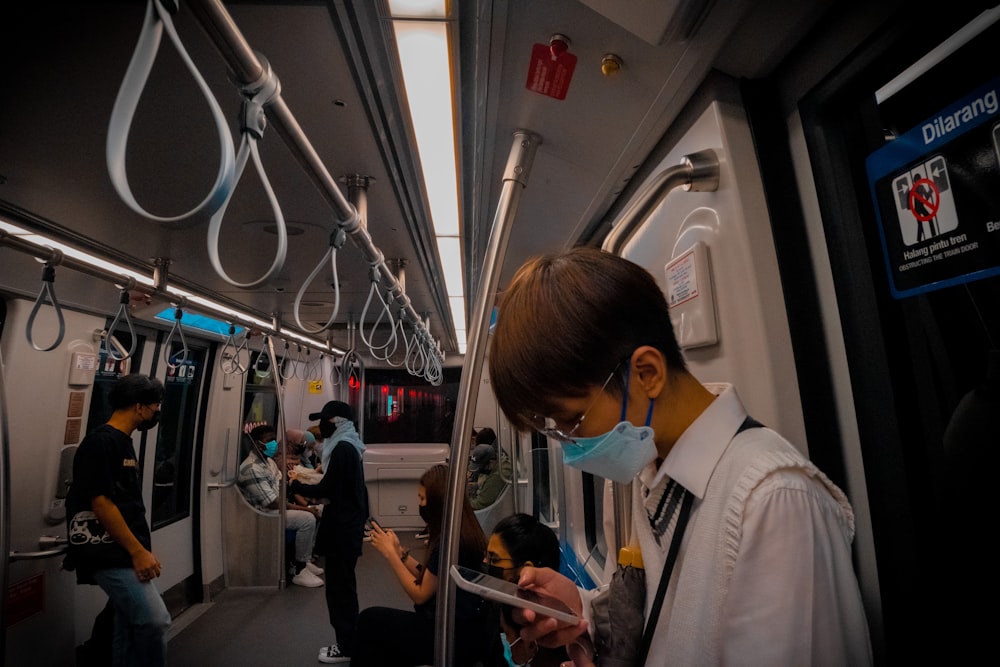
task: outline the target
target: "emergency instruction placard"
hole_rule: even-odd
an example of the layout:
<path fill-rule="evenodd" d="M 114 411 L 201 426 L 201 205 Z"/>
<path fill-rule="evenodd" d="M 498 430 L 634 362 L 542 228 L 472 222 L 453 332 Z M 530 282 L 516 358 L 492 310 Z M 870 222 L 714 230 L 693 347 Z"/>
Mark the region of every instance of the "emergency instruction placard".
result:
<path fill-rule="evenodd" d="M 870 155 L 866 162 L 869 183 L 875 206 L 892 295 L 899 298 L 1000 274 L 1000 95 L 1000 77 L 973 91 Z"/>

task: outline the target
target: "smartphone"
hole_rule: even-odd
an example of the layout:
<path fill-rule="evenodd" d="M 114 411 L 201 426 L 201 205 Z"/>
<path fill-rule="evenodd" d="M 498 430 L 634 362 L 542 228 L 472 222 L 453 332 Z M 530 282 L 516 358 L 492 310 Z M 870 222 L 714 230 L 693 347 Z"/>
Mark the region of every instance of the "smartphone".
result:
<path fill-rule="evenodd" d="M 385 531 L 374 517 L 369 517 L 368 520 L 367 520 L 370 526 L 378 527 L 379 529 Z"/>
<path fill-rule="evenodd" d="M 487 599 L 493 600 L 508 605 L 531 610 L 573 625 L 579 623 L 579 617 L 566 605 L 560 600 L 519 587 L 515 584 L 465 567 L 453 565 L 450 570 L 452 578 L 458 587 Z"/>

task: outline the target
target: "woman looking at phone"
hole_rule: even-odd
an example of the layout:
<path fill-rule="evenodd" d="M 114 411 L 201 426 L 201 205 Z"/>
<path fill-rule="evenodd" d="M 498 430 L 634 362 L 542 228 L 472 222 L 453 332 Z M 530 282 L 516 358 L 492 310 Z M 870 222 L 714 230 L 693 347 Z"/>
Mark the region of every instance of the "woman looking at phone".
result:
<path fill-rule="evenodd" d="M 419 480 L 418 495 L 420 516 L 428 525 L 429 539 L 422 558 L 404 549 L 394 531 L 384 529 L 373 521 L 371 530 L 372 546 L 384 557 L 404 590 L 414 603 L 414 612 L 377 606 L 363 610 L 359 620 L 357 646 L 351 661 L 352 667 L 391 665 L 424 665 L 433 663 L 436 596 L 439 573 L 439 549 L 448 479 L 447 465 L 436 465 L 427 470 Z M 499 615 L 495 606 L 465 591 L 456 591 L 456 617 L 455 666 L 470 665 L 479 660 L 491 665 L 501 651 L 499 643 Z M 488 543 L 469 503 L 466 498 L 463 503 L 458 564 L 479 570 Z M 391 640 L 385 633 L 392 628 Z"/>
<path fill-rule="evenodd" d="M 560 551 L 558 537 L 550 528 L 542 524 L 533 516 L 523 513 L 516 513 L 500 521 L 496 526 L 488 542 L 485 563 L 489 575 L 517 584 L 523 566 L 558 568 L 560 567 Z M 519 635 L 519 627 L 509 613 L 509 608 L 504 607 L 501 619 L 501 626 L 504 654 L 504 661 L 498 664 L 513 667 L 529 664 L 533 667 L 557 667 L 570 658 L 563 647 L 549 648 L 539 647 L 537 643 L 522 641 Z"/>

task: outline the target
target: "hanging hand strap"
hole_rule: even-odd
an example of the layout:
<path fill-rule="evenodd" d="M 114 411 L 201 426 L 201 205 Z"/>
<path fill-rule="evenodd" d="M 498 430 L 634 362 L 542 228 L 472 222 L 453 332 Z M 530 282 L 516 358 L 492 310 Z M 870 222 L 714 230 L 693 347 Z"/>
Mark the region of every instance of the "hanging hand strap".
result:
<path fill-rule="evenodd" d="M 106 157 L 111 181 L 123 202 L 138 214 L 161 223 L 172 223 L 178 226 L 192 225 L 202 220 L 201 216 L 213 213 L 226 202 L 234 187 L 235 175 L 235 151 L 229 131 L 228 122 L 213 94 L 184 48 L 168 13 L 159 0 L 149 0 L 141 34 L 114 104 L 109 124 L 106 148 Z M 154 62 L 164 28 L 174 44 L 179 55 L 207 101 L 216 126 L 221 152 L 219 170 L 212 188 L 200 204 L 190 211 L 174 216 L 157 216 L 145 210 L 136 200 L 129 185 L 126 168 L 126 148 L 133 117 Z"/>

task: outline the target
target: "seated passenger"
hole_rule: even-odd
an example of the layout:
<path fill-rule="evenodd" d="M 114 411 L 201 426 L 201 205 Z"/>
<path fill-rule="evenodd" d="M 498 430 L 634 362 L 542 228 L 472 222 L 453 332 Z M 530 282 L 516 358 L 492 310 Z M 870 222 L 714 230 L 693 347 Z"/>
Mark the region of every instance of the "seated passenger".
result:
<path fill-rule="evenodd" d="M 486 557 L 487 572 L 491 575 L 517 584 L 523 566 L 559 568 L 560 556 L 559 542 L 555 533 L 529 514 L 517 513 L 502 519 L 496 526 L 489 540 Z M 557 667 L 570 658 L 562 647 L 552 649 L 539 647 L 536 642 L 524 642 L 518 634 L 519 628 L 505 606 L 501 619 L 501 627 L 505 661 L 498 664 L 508 667 L 516 667 L 529 664 L 533 667 Z"/>
<path fill-rule="evenodd" d="M 238 476 L 238 487 L 251 505 L 262 511 L 277 510 L 279 501 L 280 470 L 273 459 L 278 447 L 274 429 L 267 425 L 260 425 L 250 431 L 251 450 L 240 466 Z M 295 530 L 295 574 L 292 579 L 293 584 L 308 587 L 320 587 L 324 582 L 318 577 L 324 571 L 310 562 L 316 533 L 318 509 L 289 503 L 286 512 L 286 527 Z"/>
<path fill-rule="evenodd" d="M 506 486 L 506 482 L 501 475 L 496 458 L 496 453 L 492 446 L 485 444 L 480 444 L 474 449 L 471 458 L 469 468 L 471 479 L 468 486 L 469 502 L 474 510 L 480 510 L 493 504 L 504 490 Z"/>
<path fill-rule="evenodd" d="M 491 446 L 496 454 L 499 462 L 499 469 L 502 476 L 506 479 L 511 479 L 512 467 L 510 459 L 506 452 L 500 448 L 497 436 L 494 430 L 489 427 L 485 427 L 475 434 L 475 443 L 473 447 L 484 444 Z"/>
<path fill-rule="evenodd" d="M 427 470 L 418 483 L 419 514 L 428 525 L 430 537 L 422 562 L 401 545 L 395 532 L 372 525 L 372 545 L 387 561 L 404 590 L 414 603 L 414 612 L 382 607 L 372 607 L 362 611 L 358 628 L 358 641 L 351 663 L 352 667 L 422 665 L 434 664 L 436 597 L 439 573 L 439 548 L 448 482 L 448 468 L 444 465 L 436 465 Z M 475 664 L 480 661 L 490 665 L 500 653 L 498 611 L 495 606 L 468 592 L 457 590 L 455 605 L 456 641 L 452 663 L 458 667 Z M 486 539 L 467 499 L 463 504 L 457 564 L 480 571 L 486 547 Z"/>

